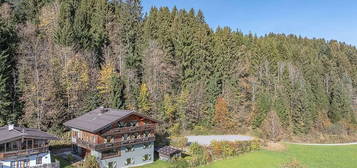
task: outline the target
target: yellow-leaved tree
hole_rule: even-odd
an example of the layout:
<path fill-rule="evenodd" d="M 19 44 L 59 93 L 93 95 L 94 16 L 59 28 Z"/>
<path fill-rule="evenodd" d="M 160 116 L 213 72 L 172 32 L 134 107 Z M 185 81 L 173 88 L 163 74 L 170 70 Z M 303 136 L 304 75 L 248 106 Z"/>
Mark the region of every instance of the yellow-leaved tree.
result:
<path fill-rule="evenodd" d="M 107 65 L 104 65 L 100 72 L 100 76 L 99 76 L 97 88 L 100 94 L 105 95 L 109 94 L 111 90 L 111 88 L 112 78 L 116 75 L 117 75 L 115 71 L 114 70 L 114 66 L 110 64 L 105 64 Z"/>
<path fill-rule="evenodd" d="M 124 102 L 124 84 L 120 77 L 118 72 L 115 71 L 114 65 L 110 64 L 106 64 L 101 70 L 99 76 L 97 88 L 102 98 L 103 105 L 114 108 L 120 108 L 123 106 Z"/>
<path fill-rule="evenodd" d="M 79 115 L 76 113 L 80 112 L 83 105 L 81 103 L 85 96 L 85 94 L 88 90 L 89 84 L 89 68 L 84 59 L 78 55 L 74 55 L 74 56 L 68 59 L 68 63 L 66 64 L 62 75 L 64 80 L 64 84 L 66 92 L 67 101 L 68 107 L 69 112 L 73 115 Z"/>
<path fill-rule="evenodd" d="M 138 105 L 139 111 L 146 114 L 151 115 L 150 113 L 151 107 L 150 96 L 148 88 L 146 84 L 144 82 L 140 87 L 140 91 L 138 101 Z"/>

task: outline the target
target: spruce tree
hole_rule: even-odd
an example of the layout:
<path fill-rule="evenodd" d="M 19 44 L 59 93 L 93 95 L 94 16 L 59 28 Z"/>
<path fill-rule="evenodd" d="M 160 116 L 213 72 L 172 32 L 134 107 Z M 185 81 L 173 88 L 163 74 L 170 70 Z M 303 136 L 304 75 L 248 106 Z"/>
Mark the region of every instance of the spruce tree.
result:
<path fill-rule="evenodd" d="M 13 74 L 17 74 L 16 63 L 16 51 L 18 43 L 18 37 L 16 33 L 13 25 L 4 20 L 0 16 L 0 77 L 0 97 L 0 101 L 1 106 L 0 113 L 2 120 L 0 124 L 6 124 L 9 122 L 16 123 L 18 118 L 21 114 L 21 104 L 19 100 L 20 95 L 20 91 L 18 89 L 17 76 Z"/>
<path fill-rule="evenodd" d="M 1 51 L 3 52 L 0 52 L 0 126 L 5 125 L 9 122 L 13 119 L 11 107 L 12 102 L 9 90 L 10 90 L 9 85 L 11 83 L 9 80 L 10 67 L 9 62 L 9 55 L 6 54 L 5 51 Z"/>
<path fill-rule="evenodd" d="M 352 115 L 350 114 L 352 113 L 351 104 L 351 98 L 348 97 L 346 92 L 343 86 L 340 82 L 335 82 L 335 83 L 332 88 L 332 90 L 330 96 L 330 108 L 328 112 L 328 116 L 333 123 L 337 122 L 343 119 L 346 119 L 351 121 L 352 119 L 353 118 L 349 119 Z"/>
<path fill-rule="evenodd" d="M 60 8 L 58 22 L 58 27 L 55 33 L 55 36 L 56 42 L 65 46 L 70 46 L 73 44 L 74 40 L 75 32 L 73 27 L 76 11 L 78 7 L 78 0 L 64 0 L 60 2 Z"/>
<path fill-rule="evenodd" d="M 124 103 L 125 101 L 124 96 L 124 92 L 125 86 L 124 88 L 124 83 L 121 78 L 117 76 L 113 76 L 112 78 L 111 85 L 111 107 L 114 108 L 119 109 L 123 108 Z"/>

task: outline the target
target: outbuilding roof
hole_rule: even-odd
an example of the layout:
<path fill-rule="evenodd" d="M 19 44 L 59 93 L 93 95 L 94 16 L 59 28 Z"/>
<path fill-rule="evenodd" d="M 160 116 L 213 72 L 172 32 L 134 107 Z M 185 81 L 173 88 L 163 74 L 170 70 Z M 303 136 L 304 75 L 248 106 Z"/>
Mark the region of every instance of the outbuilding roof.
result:
<path fill-rule="evenodd" d="M 171 156 L 173 154 L 179 153 L 182 151 L 180 150 L 170 146 L 165 146 L 163 147 L 162 147 L 158 149 L 157 150 L 158 153 L 161 154 L 168 156 Z"/>
<path fill-rule="evenodd" d="M 6 126 L 0 127 L 0 143 L 8 142 L 14 140 L 21 138 L 33 138 L 37 139 L 54 140 L 58 140 L 58 138 L 52 135 L 37 129 L 30 128 L 16 127 L 9 125 L 10 126 Z"/>
<path fill-rule="evenodd" d="M 117 121 L 119 121 L 131 115 L 136 115 L 151 120 L 155 122 L 160 123 L 160 121 L 156 120 L 134 111 L 128 110 L 120 110 L 116 109 L 100 107 L 96 109 L 76 118 L 68 121 L 64 123 L 65 126 L 82 130 L 94 133 L 96 133 L 105 128 L 111 124 Z"/>

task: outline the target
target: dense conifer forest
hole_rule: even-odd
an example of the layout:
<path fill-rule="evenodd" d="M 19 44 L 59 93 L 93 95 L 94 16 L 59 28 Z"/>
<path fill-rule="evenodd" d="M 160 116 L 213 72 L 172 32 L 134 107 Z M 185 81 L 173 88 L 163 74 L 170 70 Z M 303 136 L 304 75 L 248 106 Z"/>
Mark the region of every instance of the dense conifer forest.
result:
<path fill-rule="evenodd" d="M 260 37 L 253 34 L 246 34 L 228 27 L 210 28 L 206 21 L 202 11 L 171 8 L 153 8 L 147 13 L 143 13 L 140 0 L 28 0 L 14 1 L 0 0 L 0 126 L 11 123 L 33 127 L 48 131 L 59 132 L 64 129 L 62 123 L 100 106 L 124 109 L 132 109 L 164 121 L 164 126 L 170 133 L 201 128 L 215 128 L 231 132 L 254 130 L 261 130 L 267 132 L 266 136 L 275 136 L 282 133 L 299 135 L 313 132 L 330 133 L 348 133 L 356 129 L 356 115 L 351 102 L 357 86 L 357 50 L 355 46 L 332 40 L 311 39 L 294 35 L 270 34 Z"/>

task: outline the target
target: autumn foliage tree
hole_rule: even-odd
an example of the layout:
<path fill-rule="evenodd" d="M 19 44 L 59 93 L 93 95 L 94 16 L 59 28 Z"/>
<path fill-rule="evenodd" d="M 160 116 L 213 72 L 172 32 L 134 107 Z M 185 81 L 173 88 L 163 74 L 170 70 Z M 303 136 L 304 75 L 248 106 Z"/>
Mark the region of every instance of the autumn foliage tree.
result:
<path fill-rule="evenodd" d="M 145 114 L 150 114 L 151 106 L 150 97 L 147 85 L 144 82 L 140 87 L 140 91 L 138 101 L 138 107 L 139 111 Z"/>
<path fill-rule="evenodd" d="M 214 122 L 217 127 L 224 130 L 231 130 L 234 125 L 234 120 L 228 110 L 228 106 L 224 98 L 220 97 L 218 97 L 215 106 Z"/>

